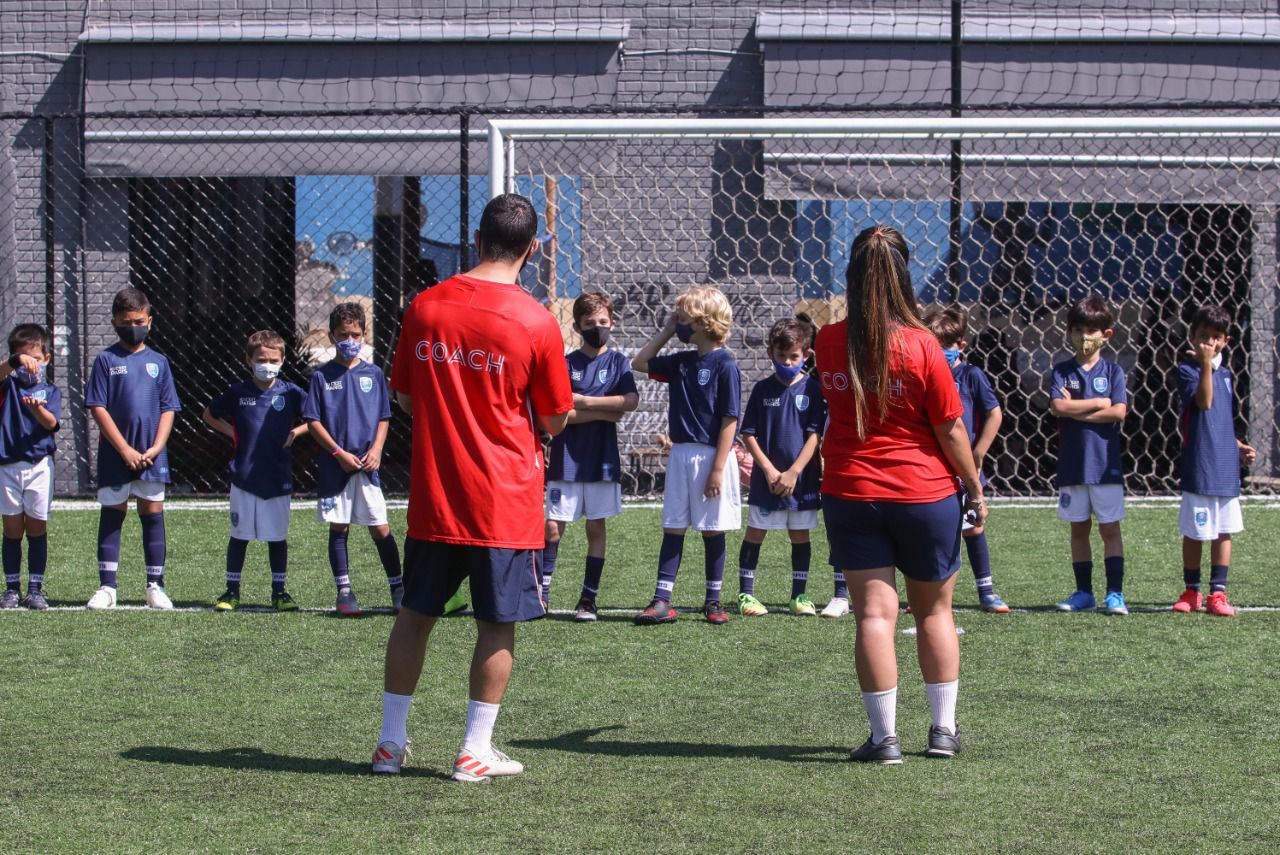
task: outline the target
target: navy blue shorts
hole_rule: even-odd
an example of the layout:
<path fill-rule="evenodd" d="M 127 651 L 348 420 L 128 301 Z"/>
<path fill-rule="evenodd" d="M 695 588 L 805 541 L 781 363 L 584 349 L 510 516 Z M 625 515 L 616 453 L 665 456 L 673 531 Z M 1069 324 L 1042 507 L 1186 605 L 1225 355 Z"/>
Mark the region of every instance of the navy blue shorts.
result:
<path fill-rule="evenodd" d="M 443 543 L 406 537 L 403 568 L 405 588 L 403 606 L 425 615 L 436 617 L 443 615 L 445 603 L 457 592 L 463 580 L 469 577 L 471 602 L 476 620 L 498 623 L 513 623 L 542 617 L 547 613 L 541 598 L 541 588 L 535 561 L 535 551 Z"/>
<path fill-rule="evenodd" d="M 960 567 L 961 509 L 955 496 L 929 503 L 876 502 L 847 500 L 823 494 L 823 511 L 830 551 L 830 565 L 839 570 L 856 571 L 895 566 L 909 577 L 918 581 L 937 582 L 949 579 Z"/>

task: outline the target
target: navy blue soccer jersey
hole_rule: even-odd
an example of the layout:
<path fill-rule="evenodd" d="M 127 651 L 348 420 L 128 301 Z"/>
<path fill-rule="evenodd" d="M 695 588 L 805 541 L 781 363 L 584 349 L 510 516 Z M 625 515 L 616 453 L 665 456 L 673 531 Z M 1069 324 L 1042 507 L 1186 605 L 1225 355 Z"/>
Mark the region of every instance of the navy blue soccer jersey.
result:
<path fill-rule="evenodd" d="M 231 481 L 234 486 L 260 498 L 268 499 L 291 494 L 293 489 L 291 449 L 284 446 L 291 430 L 299 424 L 305 394 L 301 388 L 279 378 L 264 392 L 250 379 L 232 385 L 209 405 L 210 414 L 231 423 L 235 431 L 235 453 L 230 465 Z"/>
<path fill-rule="evenodd" d="M 1092 424 L 1069 418 L 1058 418 L 1059 442 L 1057 465 L 1057 483 L 1058 487 L 1102 484 L 1123 484 L 1120 423 Z M 1050 379 L 1050 395 L 1052 399 L 1065 399 L 1062 389 L 1066 388 L 1072 400 L 1106 398 L 1113 404 L 1129 404 L 1123 369 L 1115 363 L 1101 357 L 1089 371 L 1072 358 L 1054 366 Z"/>
<path fill-rule="evenodd" d="M 798 457 L 808 437 L 822 432 L 826 418 L 826 406 L 819 381 L 813 376 L 804 377 L 798 382 L 786 386 L 775 374 L 755 384 L 743 416 L 741 434 L 755 436 L 758 444 L 775 468 L 782 472 L 789 469 Z M 748 498 L 750 506 L 771 510 L 813 510 L 820 507 L 821 462 L 816 452 L 803 471 L 791 496 L 779 496 L 771 493 L 762 467 L 753 467 Z"/>
<path fill-rule="evenodd" d="M 551 441 L 547 479 L 558 481 L 594 482 L 620 480 L 620 462 L 616 423 L 604 421 L 592 421 L 568 426 Z M 592 358 L 579 349 L 566 357 L 573 393 L 591 397 L 607 397 L 637 393 L 637 389 L 628 358 L 619 351 L 610 349 Z"/>
<path fill-rule="evenodd" d="M 664 356 L 657 356 L 649 360 L 648 373 L 652 379 L 669 383 L 669 436 L 674 443 L 697 443 L 714 446 L 717 442 L 722 420 L 726 417 L 738 418 L 741 410 L 740 395 L 741 386 L 740 371 L 732 355 L 722 347 L 701 356 L 695 348 Z"/>
<path fill-rule="evenodd" d="M 379 423 L 391 419 L 389 395 L 383 372 L 376 366 L 363 361 L 351 368 L 332 360 L 316 369 L 311 378 L 309 389 L 302 410 L 303 420 L 319 420 L 335 441 L 342 449 L 359 457 L 364 455 L 373 444 Z M 331 455 L 320 454 L 317 475 L 317 492 L 320 497 L 334 496 L 342 492 L 350 476 Z M 372 483 L 381 486 L 377 471 L 367 473 Z"/>
<path fill-rule="evenodd" d="M 38 423 L 28 407 L 22 403 L 23 396 L 43 401 L 45 407 L 60 423 L 61 419 L 61 393 L 57 386 L 42 382 L 29 387 L 23 387 L 10 375 L 0 386 L 0 464 L 23 462 L 36 463 L 56 450 L 55 431 L 49 431 Z"/>
<path fill-rule="evenodd" d="M 1240 493 L 1240 456 L 1233 416 L 1233 378 L 1225 363 L 1212 372 L 1213 397 L 1211 406 L 1207 411 L 1196 406 L 1195 397 L 1199 385 L 1200 369 L 1196 363 L 1184 362 L 1177 365 L 1176 374 L 1182 406 L 1182 447 L 1180 459 L 1181 489 L 1185 492 L 1218 497 L 1237 497 Z"/>
<path fill-rule="evenodd" d="M 143 452 L 155 442 L 161 414 L 181 410 L 168 359 L 147 346 L 132 354 L 117 343 L 99 354 L 92 369 L 85 397 L 86 408 L 102 407 L 106 410 L 127 444 L 136 451 Z M 136 472 L 128 468 L 114 447 L 100 435 L 97 458 L 97 482 L 99 487 L 116 487 L 138 480 L 169 483 L 168 447 L 163 448 L 151 466 Z"/>
<path fill-rule="evenodd" d="M 989 379 L 982 369 L 963 361 L 958 361 L 952 370 L 964 409 L 962 418 L 972 447 L 985 421 L 987 415 L 1000 406 Z"/>

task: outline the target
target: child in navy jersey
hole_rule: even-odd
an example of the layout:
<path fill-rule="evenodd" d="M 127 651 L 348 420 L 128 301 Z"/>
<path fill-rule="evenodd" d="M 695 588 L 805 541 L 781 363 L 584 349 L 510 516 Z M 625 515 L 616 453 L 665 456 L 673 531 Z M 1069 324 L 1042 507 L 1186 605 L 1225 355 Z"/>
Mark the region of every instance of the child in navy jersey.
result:
<path fill-rule="evenodd" d="M 86 604 L 91 610 L 115 607 L 121 533 L 130 496 L 135 497 L 142 533 L 147 582 L 146 604 L 153 609 L 172 609 L 172 603 L 163 586 L 167 545 L 163 509 L 165 487 L 169 480 L 167 445 L 179 403 L 168 360 L 144 344 L 152 325 L 151 307 L 145 294 L 136 288 L 125 288 L 112 298 L 112 323 L 119 341 L 98 355 L 91 372 L 84 401 L 99 429 L 97 456 L 98 500 L 101 506 L 98 538 L 99 588 Z"/>
<path fill-rule="evenodd" d="M 789 609 L 793 615 L 813 616 L 818 611 L 806 592 L 811 556 L 810 532 L 818 527 L 821 469 L 817 451 L 820 434 L 826 419 L 825 402 L 818 379 L 804 372 L 805 361 L 811 353 L 815 328 L 804 321 L 789 319 L 776 322 L 769 332 L 768 349 L 774 372 L 754 385 L 742 420 L 742 441 L 753 460 L 748 499 L 749 521 L 739 558 L 739 613 L 744 616 L 762 616 L 769 610 L 754 594 L 754 580 L 760 549 L 768 530 L 786 530 L 791 542 L 792 583 Z M 835 599 L 844 598 L 844 614 L 848 611 L 847 587 L 842 590 L 843 573 L 837 574 Z"/>
<path fill-rule="evenodd" d="M 923 320 L 938 339 L 952 371 L 964 409 L 963 419 L 981 481 L 985 485 L 982 465 L 1002 422 L 1002 411 L 989 379 L 983 370 L 967 362 L 963 357 L 967 344 L 968 314 L 959 308 L 939 308 L 927 313 Z M 962 524 L 962 534 L 979 595 L 981 607 L 990 613 L 1009 613 L 1009 608 L 994 591 L 989 549 L 984 526 L 975 526 L 966 518 Z M 963 505 L 968 498 L 961 486 L 960 500 Z"/>
<path fill-rule="evenodd" d="M 309 429 L 300 420 L 305 393 L 299 387 L 278 377 L 285 357 L 285 341 L 270 329 L 251 333 L 246 344 L 246 361 L 252 378 L 232 385 L 206 407 L 202 418 L 214 430 L 230 438 L 235 446 L 231 469 L 230 506 L 231 531 L 227 549 L 226 590 L 216 601 L 215 611 L 233 611 L 240 606 L 241 577 L 249 541 L 257 540 L 267 542 L 271 578 L 272 606 L 279 611 L 296 611 L 296 604 L 286 590 L 287 570 L 287 539 L 293 486 L 291 445 Z"/>
<path fill-rule="evenodd" d="M 26 608 L 40 611 L 49 608 L 42 589 L 47 562 L 47 525 L 52 491 L 54 440 L 61 416 L 61 390 L 45 381 L 45 371 L 51 357 L 49 332 L 36 324 L 20 324 L 10 332 L 8 340 L 10 358 L 0 365 L 0 512 L 3 516 L 3 567 L 6 587 L 0 597 L 0 609 Z M 21 599 L 20 582 L 23 535 L 28 543 L 28 593 Z"/>
<path fill-rule="evenodd" d="M 575 404 L 566 429 L 552 439 L 548 461 L 546 495 L 547 535 L 543 557 L 542 590 L 544 602 L 549 600 L 551 581 L 557 560 L 559 543 L 567 523 L 584 517 L 588 545 L 584 581 L 574 616 L 580 621 L 593 621 L 597 618 L 596 599 L 605 560 L 606 520 L 621 513 L 620 459 L 616 426 L 623 414 L 637 408 L 639 397 L 628 358 L 608 345 L 614 322 L 613 302 L 604 294 L 587 292 L 576 299 L 573 305 L 574 328 L 583 338 L 583 346 L 566 357 Z"/>
<path fill-rule="evenodd" d="M 659 559 L 658 581 L 653 601 L 634 618 L 640 624 L 671 623 L 678 618 L 671 599 L 682 556 L 685 530 L 691 526 L 702 533 L 705 550 L 706 588 L 704 615 L 713 624 L 724 624 L 729 618 L 721 603 L 725 553 L 725 532 L 741 526 L 740 486 L 736 468 L 729 468 L 740 409 L 740 374 L 736 362 L 725 348 L 733 316 L 726 296 L 714 287 L 693 287 L 677 297 L 675 311 L 632 361 L 633 368 L 669 385 L 669 433 L 673 444 L 666 472 L 663 507 L 663 538 Z M 696 347 L 660 357 L 658 353 L 674 334 L 682 342 Z"/>
<path fill-rule="evenodd" d="M 1239 500 L 1241 464 L 1250 465 L 1257 455 L 1254 449 L 1236 438 L 1233 414 L 1233 384 L 1231 371 L 1224 362 L 1223 351 L 1229 345 L 1230 313 L 1218 306 L 1204 306 L 1197 311 L 1190 324 L 1190 346 L 1186 360 L 1177 365 L 1176 376 L 1183 410 L 1182 419 L 1183 446 L 1180 461 L 1182 497 L 1179 524 L 1183 539 L 1183 573 L 1186 590 L 1173 606 L 1175 612 L 1193 612 L 1201 609 L 1201 562 L 1203 541 L 1211 542 L 1211 567 L 1210 592 L 1205 609 L 1210 614 L 1227 617 L 1236 614 L 1226 595 L 1233 534 L 1244 530 Z"/>
<path fill-rule="evenodd" d="M 387 521 L 387 512 L 378 472 L 391 416 L 389 396 L 383 372 L 378 367 L 360 359 L 367 325 L 364 310 L 358 303 L 341 303 L 330 313 L 329 332 L 335 347 L 335 358 L 314 371 L 301 413 L 321 450 L 317 473 L 318 519 L 329 526 L 329 560 L 337 589 L 336 610 L 340 615 L 358 616 L 361 612 L 350 582 L 347 543 L 349 525 L 367 525 L 390 585 L 393 608 L 398 609 L 403 596 L 403 580 L 399 552 Z"/>
<path fill-rule="evenodd" d="M 1128 614 L 1123 594 L 1124 554 L 1120 523 L 1125 514 L 1120 427 L 1128 411 L 1128 397 L 1123 369 L 1100 354 L 1113 333 L 1114 315 L 1103 297 L 1091 296 L 1075 303 L 1068 312 L 1069 342 L 1075 353 L 1073 358 L 1054 366 L 1050 379 L 1050 413 L 1057 418 L 1059 434 L 1057 481 L 1059 489 L 1059 517 L 1071 525 L 1071 553 L 1076 591 L 1056 607 L 1062 612 L 1089 611 L 1097 607 L 1092 587 L 1092 554 L 1090 542 L 1092 519 L 1096 515 L 1103 544 L 1106 579 L 1105 613 L 1120 615 Z"/>

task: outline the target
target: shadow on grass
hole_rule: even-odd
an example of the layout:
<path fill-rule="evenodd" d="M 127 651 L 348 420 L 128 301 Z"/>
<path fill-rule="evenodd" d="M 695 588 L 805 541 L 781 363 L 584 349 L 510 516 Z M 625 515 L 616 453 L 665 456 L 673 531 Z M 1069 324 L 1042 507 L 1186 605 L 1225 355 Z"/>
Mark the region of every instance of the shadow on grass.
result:
<path fill-rule="evenodd" d="M 336 775 L 373 775 L 367 762 L 360 763 L 338 758 L 311 758 L 277 754 L 253 747 L 228 748 L 217 750 L 203 750 L 158 746 L 139 746 L 120 752 L 119 756 L 127 760 L 176 765 L 241 770 Z M 406 765 L 399 777 L 421 777 L 447 780 L 450 776 L 438 771 Z"/>
<path fill-rule="evenodd" d="M 568 732 L 554 738 L 514 740 L 509 741 L 513 747 L 561 751 L 594 755 L 628 757 L 708 758 L 753 760 L 771 760 L 784 762 L 830 764 L 845 762 L 848 748 L 828 746 L 768 745 L 739 745 L 697 742 L 659 741 L 646 742 L 597 739 L 601 733 L 624 729 L 620 724 L 606 727 L 584 729 Z"/>

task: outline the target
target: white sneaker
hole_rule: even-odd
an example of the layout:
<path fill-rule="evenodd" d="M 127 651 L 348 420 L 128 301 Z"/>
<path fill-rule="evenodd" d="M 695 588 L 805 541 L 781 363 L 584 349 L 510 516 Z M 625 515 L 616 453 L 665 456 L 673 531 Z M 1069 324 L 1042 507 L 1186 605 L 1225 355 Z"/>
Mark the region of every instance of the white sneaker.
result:
<path fill-rule="evenodd" d="M 458 753 L 454 764 L 452 776 L 454 781 L 473 783 L 489 782 L 493 777 L 520 775 L 524 769 L 523 764 L 513 760 L 495 748 L 491 748 L 485 752 L 472 751 L 464 746 Z"/>
<path fill-rule="evenodd" d="M 372 772 L 378 774 L 399 774 L 403 765 L 410 752 L 408 742 L 403 748 L 390 740 L 379 743 L 374 753 L 371 768 Z"/>
<path fill-rule="evenodd" d="M 116 588 L 104 585 L 99 588 L 91 597 L 86 604 L 86 608 L 91 610 L 110 609 L 115 607 L 117 600 L 117 593 Z"/>
<path fill-rule="evenodd" d="M 172 602 L 162 587 L 158 583 L 147 583 L 146 592 L 146 603 L 149 608 L 159 610 L 172 610 L 174 607 Z"/>
<path fill-rule="evenodd" d="M 821 617 L 833 619 L 842 617 L 848 614 L 850 610 L 848 599 L 843 597 L 833 597 L 820 613 Z"/>

